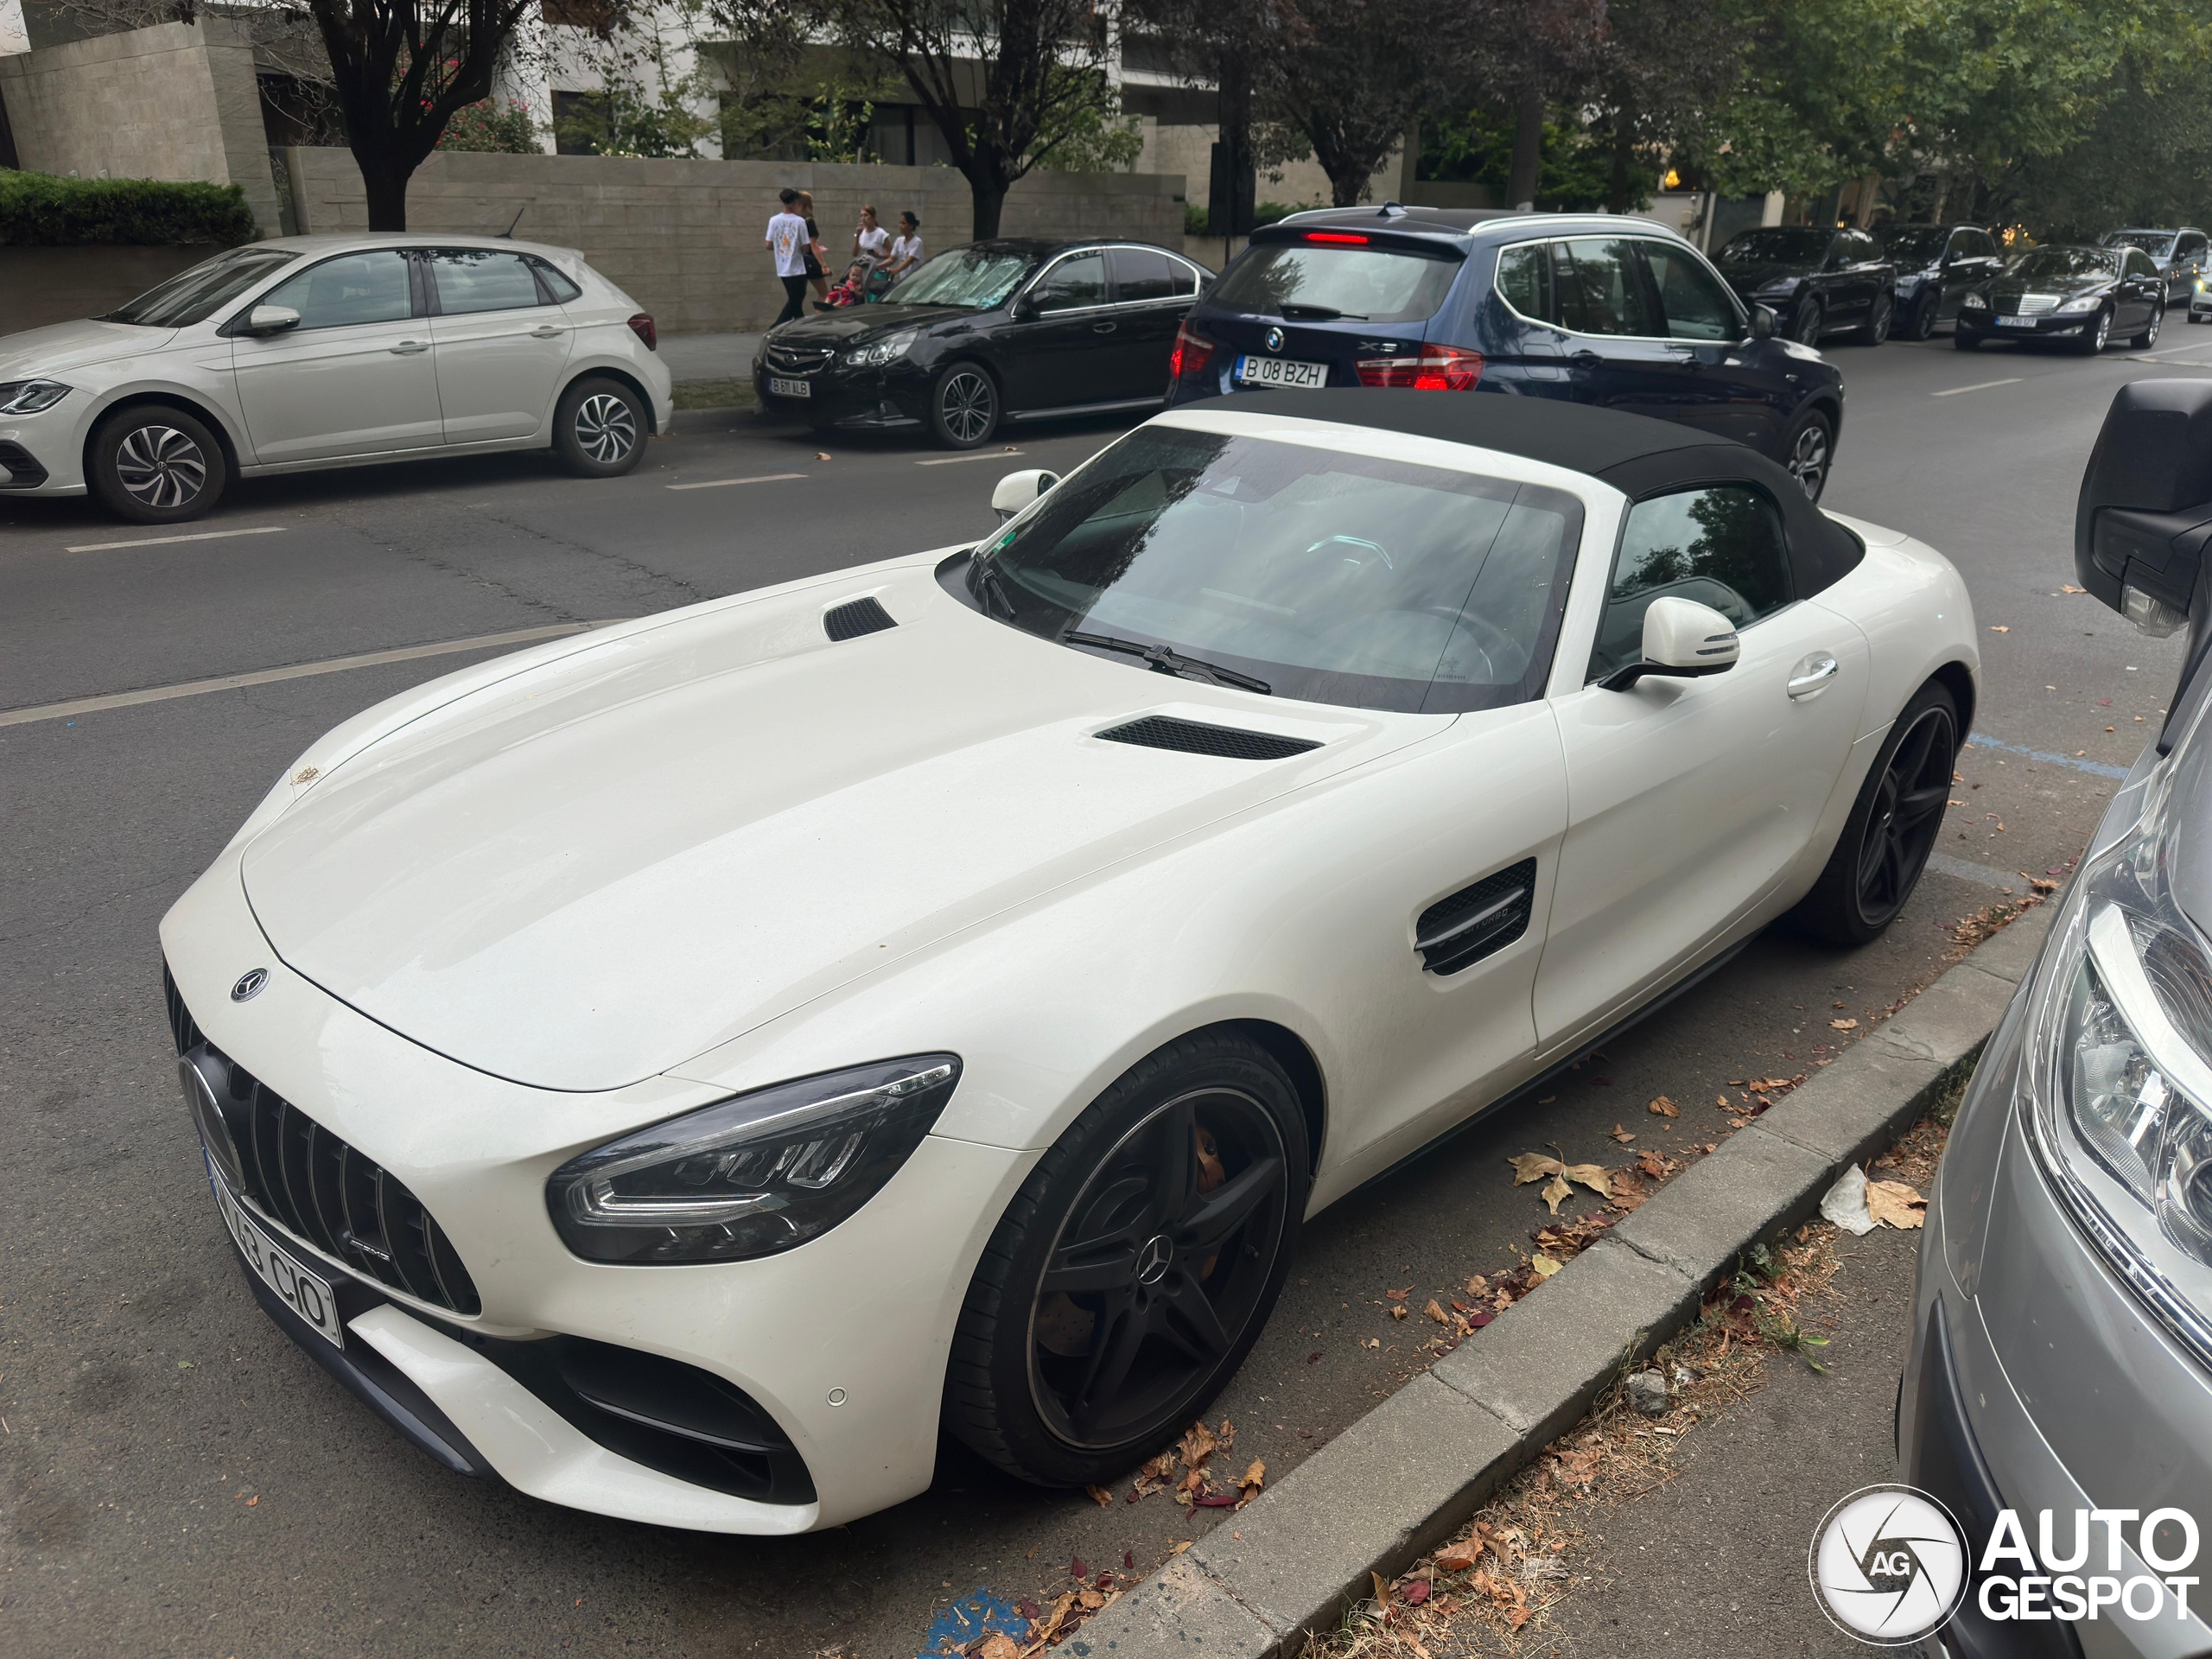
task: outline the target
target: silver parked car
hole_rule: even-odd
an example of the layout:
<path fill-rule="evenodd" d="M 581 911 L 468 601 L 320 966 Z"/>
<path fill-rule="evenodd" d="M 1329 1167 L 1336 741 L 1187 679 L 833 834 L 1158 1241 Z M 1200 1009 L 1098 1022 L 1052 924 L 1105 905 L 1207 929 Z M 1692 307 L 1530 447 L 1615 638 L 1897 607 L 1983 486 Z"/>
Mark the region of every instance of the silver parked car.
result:
<path fill-rule="evenodd" d="M 666 430 L 672 407 L 671 375 L 658 356 L 654 321 L 573 251 L 494 238 L 368 235 L 276 238 L 232 250 L 178 275 L 107 315 L 0 337 L 0 493 L 44 496 L 95 494 L 116 514 L 145 523 L 194 518 L 215 505 L 232 478 L 421 457 L 551 446 L 573 473 L 613 476 L 634 467 L 650 434 Z"/>
<path fill-rule="evenodd" d="M 1899 1398 L 1899 1446 L 1907 1481 L 1943 1500 L 1964 1527 L 1974 1580 L 1959 1612 L 1936 1639 L 1945 1655 L 2200 1655 L 2212 1649 L 2202 1597 L 2141 1617 L 2164 1573 L 2204 1574 L 2202 1565 L 2172 1566 L 2212 1519 L 2212 380 L 2147 380 L 2120 391 L 2091 458 L 2078 506 L 2075 556 L 2082 585 L 2152 634 L 2190 631 L 2183 681 L 2165 723 L 2120 790 L 2058 909 L 2039 958 L 1987 1045 L 1966 1095 L 1928 1209 L 1915 1306 L 1916 1339 Z M 1991 1584 L 1985 1570 L 1989 1539 L 2009 1509 L 2045 1573 L 2035 1605 L 2057 1617 L 2005 1617 L 2027 1580 Z M 2069 1602 L 2044 1593 L 2067 1582 L 2067 1560 L 2082 1574 L 2154 1580 L 2133 1607 L 2085 1617 L 2078 1574 Z M 2077 1526 L 2094 1546 L 2086 1560 L 2074 1552 Z"/>

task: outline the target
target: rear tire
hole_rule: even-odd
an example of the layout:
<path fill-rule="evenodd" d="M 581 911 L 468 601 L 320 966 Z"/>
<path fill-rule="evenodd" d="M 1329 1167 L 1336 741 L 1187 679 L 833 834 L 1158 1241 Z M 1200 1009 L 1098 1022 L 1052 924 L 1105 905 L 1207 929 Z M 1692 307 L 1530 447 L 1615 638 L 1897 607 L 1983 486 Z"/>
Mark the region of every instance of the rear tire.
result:
<path fill-rule="evenodd" d="M 1907 904 L 1936 844 L 1949 794 L 1960 734 L 1957 707 L 1948 690 L 1933 680 L 1921 688 L 1891 726 L 1821 874 L 1794 913 L 1808 932 L 1834 945 L 1861 946 L 1879 937 Z"/>
<path fill-rule="evenodd" d="M 1173 1441 L 1217 1395 L 1255 1344 L 1280 1293 L 1294 1248 L 1307 1185 L 1306 1129 L 1297 1092 L 1282 1067 L 1260 1046 L 1226 1033 L 1195 1033 L 1142 1059 L 1091 1103 L 1037 1164 L 1007 1208 L 979 1262 L 956 1325 L 946 1377 L 943 1422 L 949 1432 L 1007 1472 L 1041 1486 L 1103 1484 Z"/>
<path fill-rule="evenodd" d="M 604 376 L 588 376 L 577 380 L 562 395 L 554 422 L 554 448 L 565 468 L 575 476 L 609 479 L 632 471 L 642 457 L 650 423 L 642 398 L 626 383 Z"/>
<path fill-rule="evenodd" d="M 227 457 L 214 432 L 196 417 L 166 404 L 143 404 L 127 406 L 105 419 L 88 448 L 89 482 L 104 505 L 117 516 L 137 523 L 166 524 L 193 520 L 213 508 L 224 494 L 229 478 Z"/>
<path fill-rule="evenodd" d="M 1930 291 L 1923 296 L 1911 308 L 1906 318 L 1904 332 L 1908 338 L 1916 341 L 1923 341 L 1932 337 L 1937 320 L 1941 297 L 1939 293 Z"/>
<path fill-rule="evenodd" d="M 1866 322 L 1855 330 L 1852 337 L 1856 343 L 1866 346 L 1877 346 L 1885 342 L 1890 334 L 1894 317 L 1894 302 L 1892 296 L 1883 294 L 1877 296 Z"/>

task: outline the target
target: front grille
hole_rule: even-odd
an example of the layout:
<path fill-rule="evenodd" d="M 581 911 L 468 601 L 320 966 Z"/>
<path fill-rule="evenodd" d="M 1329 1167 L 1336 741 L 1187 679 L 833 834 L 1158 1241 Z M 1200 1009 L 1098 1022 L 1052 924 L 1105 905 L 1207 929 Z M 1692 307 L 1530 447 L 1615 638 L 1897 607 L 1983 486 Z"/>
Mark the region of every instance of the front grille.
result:
<path fill-rule="evenodd" d="M 1095 734 L 1101 740 L 1185 753 L 1251 760 L 1280 760 L 1321 747 L 1317 741 L 1217 726 L 1161 715 L 1146 717 Z"/>
<path fill-rule="evenodd" d="M 868 595 L 830 608 L 823 613 L 823 626 L 828 638 L 834 643 L 895 627 L 898 624 L 874 595 Z"/>
<path fill-rule="evenodd" d="M 1995 301 L 1995 309 L 2001 315 L 2037 315 L 2048 314 L 2055 310 L 2060 302 L 2060 296 L 2046 294 L 2025 294 L 2018 296 L 1998 296 Z"/>
<path fill-rule="evenodd" d="M 479 1293 L 448 1237 L 403 1183 L 280 1096 L 203 1038 L 165 968 L 165 990 L 173 1035 L 180 1055 L 207 1083 L 230 1135 L 245 1197 L 264 1218 L 371 1281 L 454 1313 L 473 1316 L 481 1312 Z"/>
<path fill-rule="evenodd" d="M 1442 976 L 1455 973 L 1522 937 L 1531 920 L 1535 860 L 1526 859 L 1440 899 L 1423 912 L 1415 925 L 1415 948 L 1427 970 Z"/>
<path fill-rule="evenodd" d="M 0 488 L 32 488 L 44 483 L 48 476 L 48 471 L 22 445 L 11 442 L 0 442 L 0 467 L 9 474 L 4 481 L 0 481 Z"/>
<path fill-rule="evenodd" d="M 830 348 L 803 347 L 772 342 L 766 348 L 766 359 L 768 367 L 780 373 L 804 376 L 814 374 L 828 365 L 834 354 Z"/>

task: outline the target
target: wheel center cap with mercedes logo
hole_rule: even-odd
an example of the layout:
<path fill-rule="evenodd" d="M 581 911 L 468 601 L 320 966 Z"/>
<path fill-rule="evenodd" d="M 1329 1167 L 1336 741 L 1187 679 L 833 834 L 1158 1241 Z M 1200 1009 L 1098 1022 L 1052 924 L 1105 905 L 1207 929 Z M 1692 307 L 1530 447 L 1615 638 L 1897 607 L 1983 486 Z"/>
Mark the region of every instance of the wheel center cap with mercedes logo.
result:
<path fill-rule="evenodd" d="M 1166 1235 L 1157 1235 L 1141 1247 L 1137 1258 L 1135 1276 L 1138 1283 L 1149 1286 L 1157 1282 L 1164 1276 L 1172 1259 L 1173 1247 Z"/>
<path fill-rule="evenodd" d="M 1281 327 L 1269 327 L 1263 338 L 1264 347 L 1271 353 L 1279 353 L 1283 348 L 1286 339 Z"/>

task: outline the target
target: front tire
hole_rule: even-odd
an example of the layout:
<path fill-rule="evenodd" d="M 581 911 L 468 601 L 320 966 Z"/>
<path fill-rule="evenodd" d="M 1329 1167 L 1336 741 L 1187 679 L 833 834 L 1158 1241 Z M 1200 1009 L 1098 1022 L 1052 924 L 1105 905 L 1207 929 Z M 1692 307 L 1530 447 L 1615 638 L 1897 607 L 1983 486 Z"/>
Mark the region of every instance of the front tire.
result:
<path fill-rule="evenodd" d="M 1791 336 L 1799 343 L 1808 346 L 1817 346 L 1823 333 L 1824 317 L 1822 308 L 1819 300 L 1808 297 L 1799 304 Z"/>
<path fill-rule="evenodd" d="M 2162 304 L 2153 311 L 2145 329 L 2132 338 L 2130 344 L 2135 350 L 2147 350 L 2155 345 L 2161 331 L 2166 308 Z"/>
<path fill-rule="evenodd" d="M 957 1320 L 945 1384 L 944 1422 L 947 1430 L 1007 1472 L 1039 1485 L 1069 1486 L 1104 1483 L 1173 1440 L 1233 1376 L 1262 1329 L 1286 1277 L 1305 1204 L 1308 1164 L 1305 1121 L 1295 1090 L 1281 1065 L 1259 1045 L 1228 1033 L 1200 1033 L 1181 1039 L 1141 1061 L 1089 1107 L 1029 1174 L 985 1249 Z"/>
<path fill-rule="evenodd" d="M 167 404 L 130 405 L 106 418 L 96 433 L 88 454 L 90 484 L 105 505 L 118 517 L 138 523 L 168 524 L 196 518 L 213 508 L 224 494 L 229 479 L 227 456 L 213 432 L 198 418 Z"/>
<path fill-rule="evenodd" d="M 2075 348 L 2080 353 L 2094 356 L 2101 353 L 2109 344 L 2113 323 L 2113 312 L 2109 307 L 2099 312 L 2089 329 L 2077 342 Z"/>
<path fill-rule="evenodd" d="M 1825 411 L 1812 408 L 1801 416 L 1789 439 L 1784 459 L 1785 467 L 1804 489 L 1810 500 L 1819 501 L 1833 464 L 1834 424 Z"/>
<path fill-rule="evenodd" d="M 575 476 L 607 479 L 631 472 L 641 458 L 650 423 L 641 397 L 626 383 L 607 377 L 585 377 L 570 386 L 561 399 L 555 416 L 554 447 L 564 467 Z"/>
<path fill-rule="evenodd" d="M 949 365 L 938 377 L 930 392 L 930 416 L 933 434 L 940 446 L 955 449 L 973 449 L 989 441 L 997 429 L 1001 416 L 999 390 L 987 370 L 974 362 L 962 361 Z"/>
<path fill-rule="evenodd" d="M 1840 946 L 1863 946 L 1881 935 L 1907 904 L 1936 844 L 1951 787 L 1959 738 L 1958 709 L 1948 690 L 1933 681 L 1923 686 L 1892 724 L 1821 874 L 1796 913 L 1813 935 Z"/>

